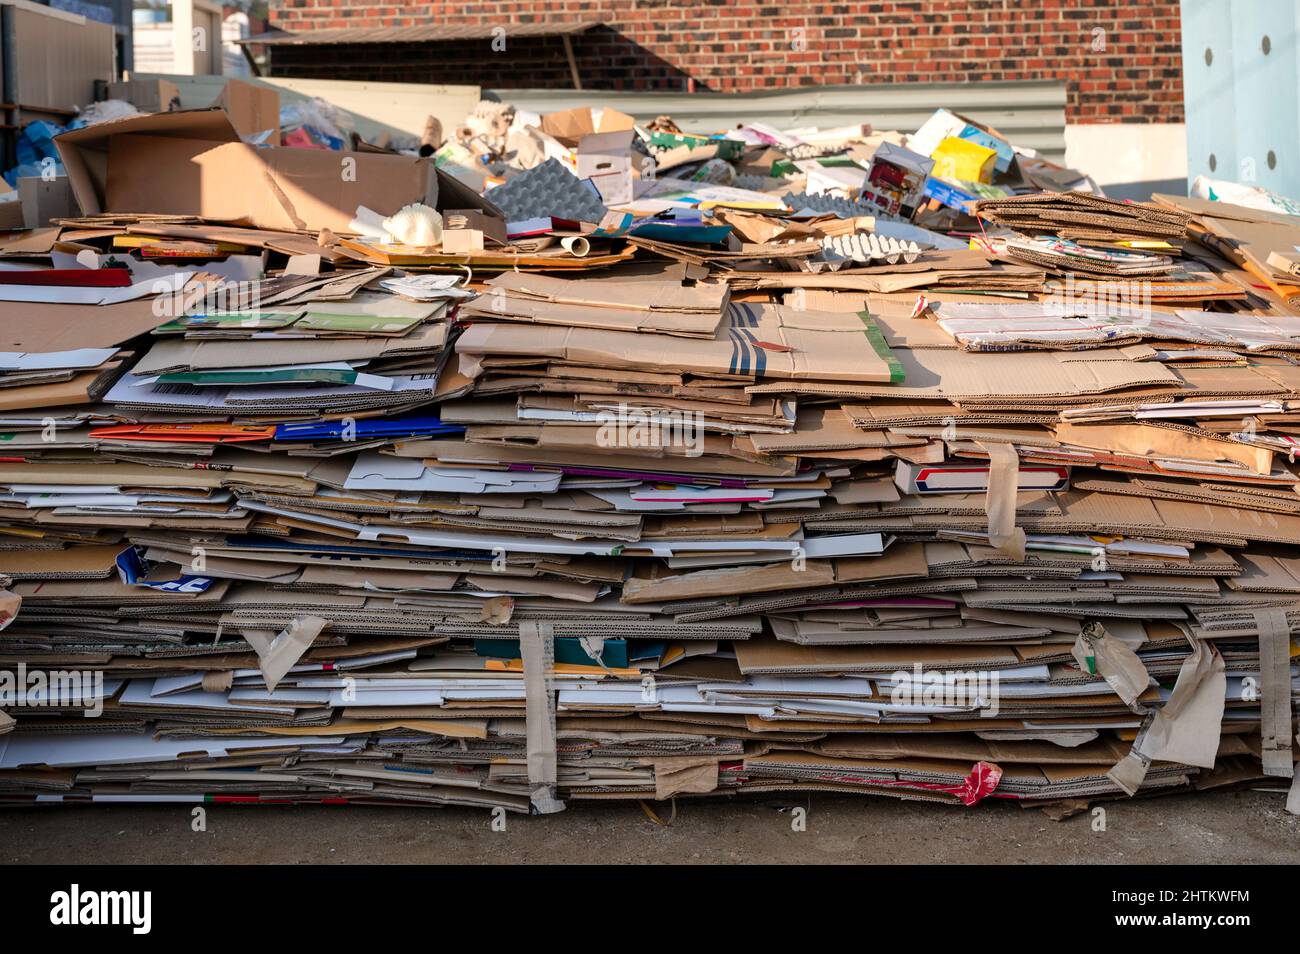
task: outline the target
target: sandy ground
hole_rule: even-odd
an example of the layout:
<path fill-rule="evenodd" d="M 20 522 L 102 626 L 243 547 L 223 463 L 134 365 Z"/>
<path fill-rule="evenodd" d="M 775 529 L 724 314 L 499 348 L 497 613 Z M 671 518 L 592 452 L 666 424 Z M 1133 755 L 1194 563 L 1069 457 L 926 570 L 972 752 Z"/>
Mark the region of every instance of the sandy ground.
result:
<path fill-rule="evenodd" d="M 1087 813 L 1056 823 L 1040 811 L 987 802 L 971 809 L 822 795 L 799 801 L 757 798 L 723 802 L 680 802 L 671 826 L 656 825 L 635 803 L 575 804 L 564 815 L 542 818 L 507 815 L 505 831 L 492 831 L 490 814 L 484 810 L 309 806 L 296 808 L 221 806 L 208 808 L 206 832 L 191 831 L 191 805 L 57 807 L 0 811 L 0 863 L 517 863 L 1012 863 L 1300 863 L 1300 818 L 1285 814 L 1282 794 L 1238 790 L 1106 804 L 1105 831 L 1095 831 Z M 807 831 L 792 831 L 793 805 L 805 806 Z"/>

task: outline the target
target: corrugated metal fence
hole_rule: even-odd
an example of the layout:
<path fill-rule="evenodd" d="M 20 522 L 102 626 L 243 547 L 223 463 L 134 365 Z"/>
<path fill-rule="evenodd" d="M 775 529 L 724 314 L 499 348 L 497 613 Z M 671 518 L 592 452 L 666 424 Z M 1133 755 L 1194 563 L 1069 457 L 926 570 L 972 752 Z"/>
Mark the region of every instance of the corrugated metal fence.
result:
<path fill-rule="evenodd" d="M 666 113 L 689 131 L 721 131 L 745 122 L 762 121 L 784 129 L 805 126 L 833 127 L 866 121 L 878 128 L 914 132 L 936 108 L 945 107 L 995 127 L 1019 146 L 1037 149 L 1050 159 L 1063 160 L 1065 151 L 1065 86 L 1057 82 L 1004 82 L 1000 83 L 906 84 L 816 88 L 748 94 L 684 93 L 646 93 L 591 90 L 513 90 L 485 91 L 485 95 L 540 113 L 582 106 L 610 106 L 645 121 Z M 437 114 L 446 130 L 454 127 L 478 98 L 475 87 L 273 78 L 254 82 L 277 86 L 288 99 L 321 95 L 353 113 L 364 136 L 386 128 L 418 135 L 428 114 Z M 180 86 L 183 103 L 186 107 L 211 104 L 224 81 L 222 77 L 171 77 Z"/>
<path fill-rule="evenodd" d="M 844 87 L 824 87 L 746 94 L 691 93 L 658 93 L 558 90 L 489 90 L 491 96 L 539 113 L 587 105 L 609 106 L 644 120 L 666 113 L 688 131 L 721 131 L 746 122 L 761 121 L 784 129 L 805 126 L 831 127 L 867 121 L 880 129 L 915 131 L 936 108 L 944 107 L 995 127 L 1017 145 L 1035 149 L 1051 160 L 1064 160 L 1066 87 L 1060 82 L 1037 81 L 940 84 L 887 84 Z"/>

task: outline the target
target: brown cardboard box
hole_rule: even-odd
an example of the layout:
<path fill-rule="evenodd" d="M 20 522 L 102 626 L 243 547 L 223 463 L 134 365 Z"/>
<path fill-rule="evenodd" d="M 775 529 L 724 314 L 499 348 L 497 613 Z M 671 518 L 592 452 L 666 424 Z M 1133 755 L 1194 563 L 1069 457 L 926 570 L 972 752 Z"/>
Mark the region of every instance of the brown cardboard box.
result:
<path fill-rule="evenodd" d="M 107 91 L 108 98 L 126 101 L 141 111 L 148 113 L 168 112 L 181 109 L 179 87 L 172 81 L 161 79 L 147 80 L 131 79 L 126 81 L 109 84 Z"/>
<path fill-rule="evenodd" d="M 22 204 L 18 196 L 13 193 L 17 192 L 0 177 L 0 196 L 9 196 L 5 201 L 0 201 L 0 231 L 6 230 L 21 229 L 25 227 Z"/>
<path fill-rule="evenodd" d="M 485 210 L 469 208 L 463 209 L 449 207 L 443 209 L 444 231 L 466 230 L 475 231 L 481 234 L 485 242 L 494 246 L 503 246 L 507 244 L 506 223 L 504 219 Z M 443 189 L 441 178 L 439 184 L 440 195 L 450 207 L 452 197 L 444 194 L 450 190 Z"/>
<path fill-rule="evenodd" d="M 242 143 L 226 112 L 218 107 L 127 118 L 71 131 L 57 137 L 56 144 L 78 202 L 86 215 L 109 211 L 187 215 L 267 229 L 314 232 L 325 228 L 346 234 L 357 207 L 363 205 L 388 216 L 411 202 L 436 203 L 438 190 L 433 163 L 402 156 L 253 146 Z"/>
<path fill-rule="evenodd" d="M 271 87 L 256 85 L 232 78 L 227 83 L 219 97 L 212 105 L 224 108 L 232 124 L 242 138 L 254 137 L 270 129 L 270 135 L 264 143 L 274 146 L 280 145 L 280 99 L 278 91 Z"/>
<path fill-rule="evenodd" d="M 571 147 L 577 146 L 582 138 L 593 133 L 608 133 L 634 129 L 635 121 L 631 116 L 607 107 L 600 111 L 599 116 L 591 107 L 580 107 L 547 114 L 541 117 L 541 131 Z"/>
<path fill-rule="evenodd" d="M 31 229 L 47 227 L 53 219 L 76 216 L 76 202 L 66 175 L 46 179 L 40 176 L 19 178 L 18 185 L 24 227 Z"/>

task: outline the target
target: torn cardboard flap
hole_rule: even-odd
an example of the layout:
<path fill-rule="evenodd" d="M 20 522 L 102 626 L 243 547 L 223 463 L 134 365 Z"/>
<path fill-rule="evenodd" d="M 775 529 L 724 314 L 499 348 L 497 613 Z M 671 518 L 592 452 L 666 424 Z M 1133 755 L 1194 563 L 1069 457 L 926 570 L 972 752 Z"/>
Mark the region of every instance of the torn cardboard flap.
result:
<path fill-rule="evenodd" d="M 718 760 L 714 758 L 675 757 L 651 760 L 654 771 L 655 787 L 655 799 L 665 800 L 680 794 L 706 794 L 718 788 Z"/>
<path fill-rule="evenodd" d="M 502 625 L 509 622 L 513 614 L 514 608 L 514 600 L 509 597 L 502 596 L 489 599 L 484 602 L 480 610 L 479 621 L 493 625 Z"/>
<path fill-rule="evenodd" d="M 1101 623 L 1090 623 L 1082 628 L 1072 648 L 1072 656 L 1084 672 L 1104 678 L 1126 705 L 1133 707 L 1139 705 L 1137 700 L 1151 684 L 1151 679 L 1141 660 L 1129 646 L 1109 634 Z"/>
<path fill-rule="evenodd" d="M 1223 657 L 1210 642 L 1192 639 L 1193 651 L 1181 666 L 1173 691 L 1163 707 L 1155 712 L 1146 731 L 1134 744 L 1134 749 L 1148 760 L 1173 762 L 1213 769 L 1218 748 L 1227 687 Z"/>
<path fill-rule="evenodd" d="M 272 638 L 269 633 L 257 630 L 246 630 L 245 636 L 258 654 L 260 667 L 269 691 L 273 693 L 280 681 L 299 660 L 328 624 L 328 620 L 315 616 L 295 617 L 286 629 Z"/>

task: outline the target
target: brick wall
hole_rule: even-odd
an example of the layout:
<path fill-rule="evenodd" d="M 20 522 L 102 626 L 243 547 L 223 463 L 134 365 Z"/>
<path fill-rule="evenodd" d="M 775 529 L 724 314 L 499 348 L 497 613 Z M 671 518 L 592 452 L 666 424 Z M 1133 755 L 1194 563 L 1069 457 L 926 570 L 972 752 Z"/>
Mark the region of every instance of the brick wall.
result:
<path fill-rule="evenodd" d="M 341 27 L 395 27 L 435 23 L 502 25 L 507 29 L 507 51 L 494 54 L 488 41 L 272 48 L 273 75 L 420 82 L 475 83 L 494 88 L 551 88 L 572 86 L 559 38 L 509 38 L 509 23 L 600 19 L 608 25 L 572 39 L 587 89 L 683 89 L 693 80 L 695 90 L 736 91 L 829 84 L 1057 79 L 1067 82 L 1069 122 L 1182 122 L 1182 97 L 1178 0 L 882 0 L 878 2 L 830 3 L 801 0 L 501 0 L 419 3 L 402 0 L 270 0 L 272 26 L 295 32 Z"/>

